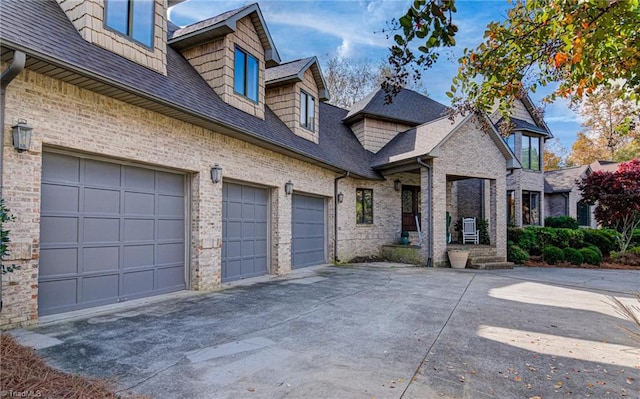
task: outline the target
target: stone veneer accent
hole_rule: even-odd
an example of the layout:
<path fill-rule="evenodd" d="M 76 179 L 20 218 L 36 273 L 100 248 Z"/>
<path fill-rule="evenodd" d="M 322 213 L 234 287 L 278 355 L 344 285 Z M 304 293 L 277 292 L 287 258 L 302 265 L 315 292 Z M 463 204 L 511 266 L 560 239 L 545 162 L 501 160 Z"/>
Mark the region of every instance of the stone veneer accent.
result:
<path fill-rule="evenodd" d="M 213 41 L 196 46 L 182 51 L 183 55 L 223 100 L 227 103 L 251 115 L 264 119 L 265 93 L 265 52 L 258 34 L 252 21 L 251 15 L 241 18 L 237 23 L 237 30 Z M 234 91 L 234 63 L 236 46 L 258 59 L 259 68 L 258 91 L 258 99 L 257 103 Z"/>
<path fill-rule="evenodd" d="M 400 132 L 410 129 L 412 126 L 400 123 L 381 120 L 369 117 L 365 117 L 364 119 L 354 123 L 351 127 L 354 133 L 364 148 L 375 153 L 379 151 L 383 147 Z"/>
<path fill-rule="evenodd" d="M 167 25 L 166 10 L 168 6 L 167 0 L 155 0 L 154 43 L 153 48 L 149 49 L 143 45 L 124 35 L 109 29 L 105 26 L 104 1 L 98 0 L 56 0 L 80 34 L 83 39 L 164 75 L 167 73 L 166 67 Z"/>
<path fill-rule="evenodd" d="M 310 67 L 304 73 L 302 82 L 298 82 L 272 88 L 268 88 L 266 92 L 266 103 L 277 116 L 297 135 L 315 143 L 319 143 L 319 100 L 318 89 Z M 301 90 L 303 90 L 315 98 L 314 126 L 314 130 L 309 130 L 301 126 L 300 122 L 301 106 Z"/>
<path fill-rule="evenodd" d="M 269 188 L 271 193 L 271 274 L 285 274 L 291 271 L 291 197 L 284 194 L 283 184 L 290 179 L 295 185 L 295 192 L 314 194 L 327 198 L 327 259 L 333 259 L 333 181 L 337 174 L 326 169 L 202 128 L 92 92 L 28 70 L 21 73 L 8 88 L 6 102 L 4 177 L 3 195 L 8 207 L 18 219 L 6 225 L 11 232 L 11 256 L 7 261 L 22 266 L 21 270 L 2 276 L 4 309 L 0 314 L 0 326 L 4 329 L 32 324 L 37 321 L 38 269 L 40 224 L 40 191 L 43 149 L 62 150 L 116 162 L 123 161 L 187 173 L 190 184 L 190 219 L 188 223 L 191 252 L 189 272 L 189 289 L 204 291 L 219 288 L 221 279 L 222 203 L 222 184 L 212 184 L 209 169 L 215 162 L 223 166 L 223 180 L 249 183 Z M 17 153 L 11 145 L 10 128 L 19 118 L 27 119 L 34 128 L 30 151 Z"/>

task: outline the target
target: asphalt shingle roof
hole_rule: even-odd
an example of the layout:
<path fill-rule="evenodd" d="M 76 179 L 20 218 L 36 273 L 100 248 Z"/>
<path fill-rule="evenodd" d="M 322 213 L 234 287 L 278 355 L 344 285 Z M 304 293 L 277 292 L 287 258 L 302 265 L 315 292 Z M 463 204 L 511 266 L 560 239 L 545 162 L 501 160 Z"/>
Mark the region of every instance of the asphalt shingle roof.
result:
<path fill-rule="evenodd" d="M 231 17 L 241 12 L 247 8 L 252 7 L 254 4 L 250 4 L 233 10 L 230 10 L 218 15 L 195 23 L 176 30 L 170 34 L 169 39 L 176 39 L 182 36 L 208 28 L 225 21 Z"/>
<path fill-rule="evenodd" d="M 434 120 L 443 116 L 448 107 L 421 94 L 411 90 L 403 89 L 395 96 L 391 104 L 385 104 L 385 92 L 383 88 L 371 93 L 363 99 L 352 106 L 345 120 L 356 120 L 360 117 L 366 115 L 403 122 L 412 125 L 419 125 Z"/>
<path fill-rule="evenodd" d="M 225 103 L 180 53 L 167 46 L 167 76 L 163 75 L 84 40 L 55 1 L 47 0 L 18 1 L 14 0 L 3 0 L 0 4 L 0 31 L 3 47 L 24 50 L 28 55 L 119 87 L 143 97 L 162 103 L 196 116 L 207 122 L 218 123 L 257 139 L 297 153 L 314 160 L 369 178 L 381 178 L 368 165 L 369 154 L 362 147 L 356 148 L 357 139 L 349 129 L 337 128 L 338 121 L 326 121 L 331 115 L 342 117 L 342 113 L 328 111 L 320 120 L 320 144 L 316 144 L 296 135 L 266 106 L 264 120 L 250 115 Z M 336 128 L 327 130 L 323 126 L 331 126 Z"/>
<path fill-rule="evenodd" d="M 585 174 L 589 167 L 590 166 L 579 166 L 577 167 L 573 167 L 554 170 L 544 172 L 545 188 L 545 193 L 551 193 L 570 192 L 575 186 L 578 179 Z"/>
<path fill-rule="evenodd" d="M 528 131 L 540 134 L 545 136 L 552 137 L 549 132 L 545 129 L 539 127 L 524 120 L 516 118 L 510 118 L 511 123 L 515 126 L 513 130 L 521 130 Z M 496 126 L 500 126 L 504 122 L 504 118 L 501 118 L 496 124 Z"/>
<path fill-rule="evenodd" d="M 266 69 L 265 74 L 265 80 L 267 84 L 272 81 L 284 79 L 294 77 L 298 75 L 305 66 L 316 57 L 309 57 L 307 58 L 301 59 L 281 64 L 277 66 Z"/>

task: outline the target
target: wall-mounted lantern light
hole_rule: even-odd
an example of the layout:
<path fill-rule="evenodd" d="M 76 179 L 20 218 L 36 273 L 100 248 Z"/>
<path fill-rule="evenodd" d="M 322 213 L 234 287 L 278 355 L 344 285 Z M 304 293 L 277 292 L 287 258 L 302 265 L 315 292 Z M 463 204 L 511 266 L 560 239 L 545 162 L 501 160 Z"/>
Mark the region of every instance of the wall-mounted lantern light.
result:
<path fill-rule="evenodd" d="M 211 169 L 211 179 L 213 183 L 218 183 L 221 181 L 222 175 L 222 167 L 221 167 L 217 164 L 215 164 Z"/>
<path fill-rule="evenodd" d="M 31 131 L 34 129 L 28 125 L 26 120 L 20 119 L 16 125 L 12 126 L 13 136 L 13 144 L 15 148 L 18 152 L 23 152 L 29 150 L 30 146 L 31 136 Z"/>
<path fill-rule="evenodd" d="M 397 178 L 394 182 L 394 187 L 395 191 L 400 191 L 402 187 L 402 184 L 400 180 L 398 179 Z"/>
<path fill-rule="evenodd" d="M 291 195 L 293 191 L 293 184 L 290 180 L 284 186 L 286 196 L 287 195 Z"/>
<path fill-rule="evenodd" d="M 341 192 L 337 194 L 337 199 L 338 203 L 342 203 L 344 199 L 344 194 Z"/>

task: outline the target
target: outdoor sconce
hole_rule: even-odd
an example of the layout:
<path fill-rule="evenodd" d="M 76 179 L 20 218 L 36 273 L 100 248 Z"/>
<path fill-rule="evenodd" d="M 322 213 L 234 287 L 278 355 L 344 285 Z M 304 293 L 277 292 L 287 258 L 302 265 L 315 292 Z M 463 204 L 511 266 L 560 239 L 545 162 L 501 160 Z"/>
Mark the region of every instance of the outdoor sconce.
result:
<path fill-rule="evenodd" d="M 30 146 L 31 136 L 31 131 L 34 129 L 28 125 L 26 120 L 19 119 L 17 125 L 12 126 L 13 136 L 13 144 L 15 148 L 18 152 L 23 152 L 29 150 Z"/>
<path fill-rule="evenodd" d="M 293 184 L 290 180 L 284 186 L 286 196 L 287 195 L 291 195 L 293 190 Z"/>
<path fill-rule="evenodd" d="M 337 199 L 338 203 L 342 203 L 344 199 L 344 194 L 341 192 L 337 194 Z"/>
<path fill-rule="evenodd" d="M 400 191 L 402 187 L 402 184 L 400 180 L 398 179 L 397 178 L 394 182 L 394 187 L 395 191 Z"/>
<path fill-rule="evenodd" d="M 222 175 L 222 167 L 221 167 L 217 164 L 215 164 L 211 169 L 211 179 L 213 183 L 218 183 L 221 181 Z"/>

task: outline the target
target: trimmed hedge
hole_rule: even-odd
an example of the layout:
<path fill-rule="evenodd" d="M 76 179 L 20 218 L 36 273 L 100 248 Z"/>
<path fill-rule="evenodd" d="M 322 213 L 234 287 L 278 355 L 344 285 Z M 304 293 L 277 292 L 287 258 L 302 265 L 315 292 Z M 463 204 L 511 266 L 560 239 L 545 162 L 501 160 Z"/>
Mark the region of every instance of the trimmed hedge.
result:
<path fill-rule="evenodd" d="M 557 247 L 553 246 L 548 246 L 543 250 L 544 261 L 550 265 L 554 265 L 564 261 L 564 255 L 563 250 Z"/>
<path fill-rule="evenodd" d="M 564 248 L 563 251 L 565 261 L 567 261 L 574 265 L 580 265 L 584 262 L 584 258 L 583 256 L 578 249 L 570 248 Z"/>
<path fill-rule="evenodd" d="M 556 228 L 566 228 L 575 230 L 579 229 L 579 225 L 576 219 L 572 217 L 566 216 L 559 217 L 546 217 L 544 223 L 545 227 Z"/>
<path fill-rule="evenodd" d="M 583 248 L 579 250 L 582 255 L 583 255 L 584 261 L 587 264 L 599 266 L 602 262 L 602 258 L 597 252 L 590 248 Z"/>
<path fill-rule="evenodd" d="M 618 246 L 616 238 L 618 234 L 615 230 L 609 229 L 583 229 L 584 239 L 585 244 L 590 244 L 594 245 L 599 248 L 601 254 L 608 256 L 610 253 L 618 248 Z"/>
<path fill-rule="evenodd" d="M 524 250 L 510 241 L 509 241 L 507 245 L 507 260 L 517 264 L 521 264 L 525 262 L 529 259 L 530 255 Z"/>

